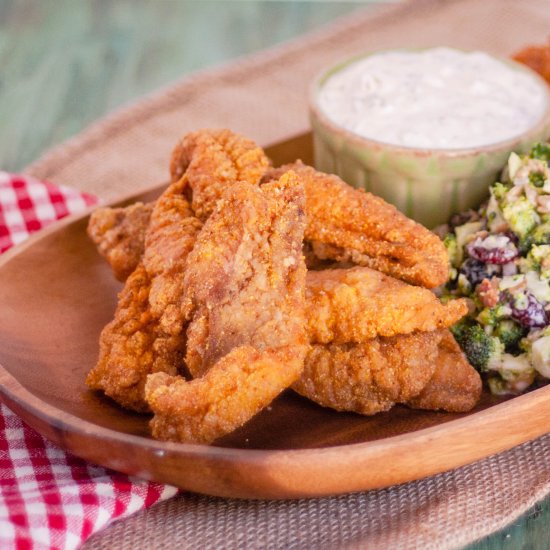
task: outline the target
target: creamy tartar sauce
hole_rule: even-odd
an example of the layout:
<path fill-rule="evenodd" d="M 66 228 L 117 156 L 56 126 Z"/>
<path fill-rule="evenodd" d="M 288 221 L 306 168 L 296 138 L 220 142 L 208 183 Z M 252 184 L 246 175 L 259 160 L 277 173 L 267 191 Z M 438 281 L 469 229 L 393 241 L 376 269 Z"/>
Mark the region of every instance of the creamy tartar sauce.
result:
<path fill-rule="evenodd" d="M 434 149 L 454 149 L 488 145 L 518 136 L 538 122 L 547 108 L 548 96 L 544 85 L 526 71 L 517 70 L 482 52 L 463 52 L 446 48 L 437 48 L 418 52 L 394 51 L 375 54 L 352 63 L 328 78 L 319 91 L 317 103 L 320 109 L 332 122 L 363 137 L 399 146 Z"/>

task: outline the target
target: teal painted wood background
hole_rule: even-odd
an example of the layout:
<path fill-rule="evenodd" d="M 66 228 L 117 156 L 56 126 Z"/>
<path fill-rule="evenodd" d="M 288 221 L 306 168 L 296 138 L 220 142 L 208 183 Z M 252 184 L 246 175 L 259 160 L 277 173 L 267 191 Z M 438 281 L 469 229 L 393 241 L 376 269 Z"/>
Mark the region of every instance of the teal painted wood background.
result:
<path fill-rule="evenodd" d="M 367 0 L 351 2 L 343 1 L 179 0 L 0 0 L 0 169 L 16 171 L 39 156 L 43 151 L 75 134 L 91 122 L 127 102 L 180 78 L 184 75 L 287 40 L 375 2 Z M 505 530 L 469 547 L 468 550 L 533 549 L 550 549 L 550 497 Z"/>

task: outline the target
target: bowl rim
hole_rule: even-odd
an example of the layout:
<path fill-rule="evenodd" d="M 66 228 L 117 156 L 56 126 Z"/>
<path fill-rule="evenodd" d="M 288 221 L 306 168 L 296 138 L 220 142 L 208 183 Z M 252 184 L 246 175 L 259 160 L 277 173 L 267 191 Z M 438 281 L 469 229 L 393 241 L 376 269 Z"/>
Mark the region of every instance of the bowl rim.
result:
<path fill-rule="evenodd" d="M 411 154 L 416 156 L 464 157 L 507 150 L 512 151 L 527 138 L 544 130 L 550 123 L 550 85 L 537 73 L 529 67 L 514 60 L 494 55 L 482 50 L 472 50 L 441 46 L 421 48 L 387 48 L 365 52 L 341 60 L 330 67 L 318 72 L 310 84 L 308 93 L 310 121 L 317 120 L 332 133 L 342 136 L 356 145 L 373 149 L 384 149 L 392 151 L 398 154 Z M 546 96 L 546 108 L 536 123 L 521 133 L 508 139 L 484 145 L 459 148 L 434 148 L 403 146 L 362 136 L 336 123 L 325 114 L 318 103 L 319 92 L 324 83 L 333 75 L 359 60 L 375 55 L 396 52 L 421 52 L 443 47 L 465 53 L 474 53 L 481 52 L 502 63 L 529 75 L 540 84 Z M 317 133 L 316 129 L 312 123 L 312 132 Z"/>

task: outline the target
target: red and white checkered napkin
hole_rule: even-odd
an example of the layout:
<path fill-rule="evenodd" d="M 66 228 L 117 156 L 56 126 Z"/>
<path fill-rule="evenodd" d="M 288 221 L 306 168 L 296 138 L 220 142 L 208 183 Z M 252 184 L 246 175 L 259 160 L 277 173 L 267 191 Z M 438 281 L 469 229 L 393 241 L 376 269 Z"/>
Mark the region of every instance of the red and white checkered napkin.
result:
<path fill-rule="evenodd" d="M 148 482 L 90 464 L 56 447 L 26 425 L 4 405 L 0 405 L 0 549 L 75 549 L 90 536 L 116 519 L 124 517 L 176 494 L 177 488 Z M 96 198 L 66 187 L 58 186 L 29 177 L 0 172 L 0 253 L 28 238 L 29 234 L 69 214 L 75 214 L 98 202 Z"/>

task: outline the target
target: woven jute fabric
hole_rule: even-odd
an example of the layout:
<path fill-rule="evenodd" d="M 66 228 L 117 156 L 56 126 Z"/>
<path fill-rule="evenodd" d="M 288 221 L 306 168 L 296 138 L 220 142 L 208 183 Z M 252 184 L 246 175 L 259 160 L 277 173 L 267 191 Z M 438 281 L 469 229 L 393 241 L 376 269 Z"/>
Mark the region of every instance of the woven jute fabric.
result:
<path fill-rule="evenodd" d="M 205 127 L 229 127 L 267 145 L 308 129 L 307 103 L 309 83 L 322 68 L 348 56 L 369 50 L 403 46 L 423 47 L 445 45 L 469 49 L 480 48 L 504 57 L 525 44 L 545 41 L 550 28 L 550 2 L 546 0 L 419 0 L 390 7 L 357 13 L 326 28 L 292 42 L 215 69 L 196 74 L 105 119 L 43 157 L 27 169 L 32 175 L 80 188 L 108 200 L 143 189 L 166 179 L 169 153 L 176 140 L 187 131 Z M 112 526 L 86 543 L 86 549 L 215 548 L 458 548 L 503 527 L 550 492 L 550 435 L 491 458 L 432 478 L 388 489 L 331 498 L 278 502 L 226 500 L 186 494 Z"/>

